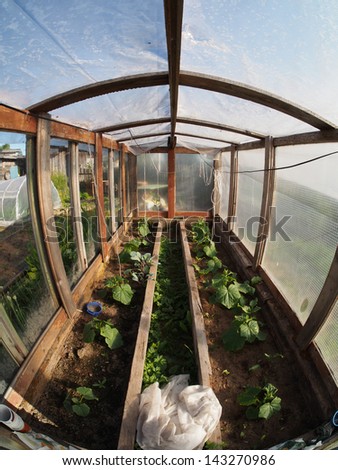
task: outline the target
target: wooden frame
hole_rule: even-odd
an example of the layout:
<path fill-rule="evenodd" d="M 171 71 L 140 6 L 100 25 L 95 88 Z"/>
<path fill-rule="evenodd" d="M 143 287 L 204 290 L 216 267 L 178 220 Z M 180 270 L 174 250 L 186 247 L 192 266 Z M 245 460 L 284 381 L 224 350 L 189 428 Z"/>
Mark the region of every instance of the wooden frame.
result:
<path fill-rule="evenodd" d="M 81 206 L 79 190 L 79 163 L 78 144 L 74 142 L 69 142 L 70 164 L 70 189 L 72 212 L 72 218 L 75 240 L 78 256 L 79 267 L 82 274 L 88 268 L 88 263 L 84 240 L 81 216 Z"/>
<path fill-rule="evenodd" d="M 139 398 L 142 387 L 143 374 L 148 342 L 148 338 L 152 312 L 156 278 L 162 232 L 162 227 L 159 223 L 152 255 L 153 257 L 153 263 L 150 269 L 150 278 L 147 282 L 144 300 L 140 320 L 131 369 L 129 382 L 125 402 L 118 444 L 118 450 L 134 449 L 136 429 L 139 409 Z"/>
<path fill-rule="evenodd" d="M 253 268 L 255 271 L 262 262 L 267 239 L 269 233 L 271 208 L 273 201 L 275 178 L 275 150 L 273 146 L 273 142 L 271 137 L 266 139 L 265 148 L 265 168 L 262 197 L 260 218 L 253 262 Z"/>
<path fill-rule="evenodd" d="M 98 133 L 96 135 L 95 148 L 96 152 L 95 167 L 95 197 L 97 205 L 98 221 L 98 232 L 101 248 L 101 253 L 104 262 L 106 259 L 108 254 L 107 237 L 107 228 L 105 218 L 104 196 L 103 181 L 103 164 L 102 149 L 103 151 L 102 142 L 102 135 Z"/>
<path fill-rule="evenodd" d="M 69 317 L 76 311 L 76 307 L 72 299 L 71 292 L 61 255 L 58 240 L 58 235 L 56 230 L 53 209 L 51 186 L 50 163 L 50 122 L 40 117 L 38 121 L 37 138 L 37 168 L 38 190 L 38 195 L 42 228 L 47 254 L 49 259 L 49 263 L 62 304 Z"/>
<path fill-rule="evenodd" d="M 112 150 L 109 150 L 108 161 L 108 171 L 109 199 L 109 203 L 111 218 L 111 227 L 112 233 L 113 235 L 116 231 L 115 210 L 116 210 L 115 203 L 115 192 L 114 169 L 114 150 L 110 149 Z"/>
<path fill-rule="evenodd" d="M 176 211 L 176 174 L 175 170 L 176 160 L 175 149 L 169 149 L 168 152 L 168 218 L 174 218 Z"/>
<path fill-rule="evenodd" d="M 197 359 L 199 381 L 200 385 L 211 387 L 210 378 L 212 374 L 212 370 L 209 357 L 209 353 L 203 315 L 203 311 L 201 303 L 190 251 L 185 223 L 182 220 L 179 224 L 180 230 L 182 250 L 185 270 L 189 294 L 189 303 L 192 320 L 192 324 L 195 354 Z M 221 440 L 221 431 L 219 423 L 209 440 L 220 444 Z"/>
<path fill-rule="evenodd" d="M 236 146 L 232 146 L 231 149 L 230 177 L 229 192 L 228 214 L 227 221 L 228 230 L 232 230 L 234 225 L 234 219 L 236 215 L 237 203 L 237 197 L 238 175 L 238 152 Z"/>

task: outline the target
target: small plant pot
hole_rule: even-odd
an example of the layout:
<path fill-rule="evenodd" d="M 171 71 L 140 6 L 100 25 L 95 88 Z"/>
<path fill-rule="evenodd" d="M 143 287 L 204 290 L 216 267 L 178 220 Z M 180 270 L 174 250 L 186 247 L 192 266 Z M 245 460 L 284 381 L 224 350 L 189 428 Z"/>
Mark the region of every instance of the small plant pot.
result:
<path fill-rule="evenodd" d="M 96 317 L 102 313 L 102 305 L 98 302 L 94 302 L 96 301 L 87 303 L 86 309 L 87 313 L 88 313 L 94 317 Z"/>

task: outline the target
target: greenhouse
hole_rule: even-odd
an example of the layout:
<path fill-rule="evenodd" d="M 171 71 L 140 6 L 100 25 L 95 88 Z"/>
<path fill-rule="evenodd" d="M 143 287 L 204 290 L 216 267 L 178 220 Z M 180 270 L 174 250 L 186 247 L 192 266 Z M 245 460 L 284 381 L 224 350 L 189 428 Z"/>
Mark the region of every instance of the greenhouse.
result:
<path fill-rule="evenodd" d="M 338 3 L 332 0 L 146 0 L 58 0 L 4 0 L 0 6 L 1 67 L 0 144 L 0 449 L 30 449 L 135 450 L 338 449 L 338 61 Z"/>

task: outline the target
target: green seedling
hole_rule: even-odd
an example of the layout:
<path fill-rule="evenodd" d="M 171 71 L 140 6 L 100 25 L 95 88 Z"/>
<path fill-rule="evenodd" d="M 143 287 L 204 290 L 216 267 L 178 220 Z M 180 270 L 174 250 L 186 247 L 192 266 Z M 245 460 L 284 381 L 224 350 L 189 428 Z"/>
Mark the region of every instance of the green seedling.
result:
<path fill-rule="evenodd" d="M 77 387 L 75 391 L 71 392 L 73 396 L 68 395 L 64 401 L 64 405 L 66 409 L 70 410 L 74 413 L 79 416 L 84 417 L 88 416 L 90 412 L 90 406 L 85 401 L 91 401 L 98 400 L 91 387 Z"/>
<path fill-rule="evenodd" d="M 114 327 L 110 321 L 101 320 L 97 318 L 92 318 L 94 319 L 87 323 L 86 324 L 83 331 L 83 338 L 84 342 L 89 343 L 94 341 L 97 335 L 102 336 L 105 340 L 105 342 L 111 350 L 119 348 L 123 345 L 123 341 L 122 337 L 117 328 Z"/>
<path fill-rule="evenodd" d="M 151 278 L 150 269 L 153 263 L 153 258 L 150 253 L 140 254 L 142 253 L 134 251 L 130 253 L 130 260 L 134 262 L 134 267 L 125 271 L 125 275 L 130 275 L 133 280 L 141 284 L 146 284 L 147 280 Z"/>
<path fill-rule="evenodd" d="M 268 419 L 281 409 L 281 398 L 277 396 L 278 389 L 270 383 L 269 383 L 262 387 L 257 387 L 247 386 L 243 392 L 238 395 L 238 401 L 241 406 L 246 406 L 246 417 L 251 420 L 260 419 Z"/>
<path fill-rule="evenodd" d="M 98 380 L 98 382 L 93 384 L 93 388 L 94 387 L 101 389 L 104 389 L 106 385 L 107 379 L 105 378 L 101 379 L 103 380 Z"/>
<path fill-rule="evenodd" d="M 134 293 L 127 279 L 123 278 L 122 276 L 116 275 L 106 281 L 106 287 L 111 288 L 112 292 L 113 299 L 125 305 L 129 305 L 133 297 Z"/>

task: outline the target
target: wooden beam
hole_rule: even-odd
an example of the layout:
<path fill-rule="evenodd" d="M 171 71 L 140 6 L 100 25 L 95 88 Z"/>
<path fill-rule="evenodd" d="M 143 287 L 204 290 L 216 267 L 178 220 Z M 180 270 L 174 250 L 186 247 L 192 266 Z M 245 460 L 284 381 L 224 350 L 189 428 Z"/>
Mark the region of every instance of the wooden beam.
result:
<path fill-rule="evenodd" d="M 128 216 L 127 201 L 127 197 L 126 168 L 126 161 L 125 163 L 126 158 L 125 157 L 127 150 L 126 146 L 123 143 L 121 147 L 120 158 L 120 170 L 121 192 L 122 210 L 122 214 L 123 232 L 127 232 L 127 220 Z"/>
<path fill-rule="evenodd" d="M 64 266 L 58 240 L 58 235 L 55 223 L 53 209 L 51 185 L 50 164 L 50 123 L 48 119 L 39 118 L 37 132 L 37 180 L 40 214 L 43 234 L 51 272 L 63 306 L 70 317 L 76 311 L 76 307 L 72 299 L 71 292 Z"/>
<path fill-rule="evenodd" d="M 103 179 L 103 168 L 102 145 L 102 134 L 96 132 L 95 152 L 96 150 L 95 169 L 95 187 L 96 185 L 95 196 L 97 205 L 98 225 L 98 232 L 101 249 L 102 257 L 105 262 L 108 254 L 107 237 L 107 228 L 105 218 L 104 198 Z"/>
<path fill-rule="evenodd" d="M 307 320 L 296 339 L 298 346 L 303 350 L 308 347 L 310 343 L 311 343 L 329 315 L 338 297 L 338 247 L 337 247 L 330 269 L 321 291 L 313 308 Z"/>
<path fill-rule="evenodd" d="M 73 142 L 69 142 L 70 166 L 70 190 L 72 214 L 72 219 L 75 242 L 77 250 L 79 268 L 82 275 L 87 268 L 88 263 L 84 240 L 81 212 L 81 206 L 79 186 L 79 159 L 78 144 Z"/>
<path fill-rule="evenodd" d="M 130 186 L 129 184 L 130 192 L 130 211 L 135 213 L 136 218 L 137 216 L 138 207 L 137 186 L 137 157 L 133 155 L 129 154 L 129 158 L 128 162 L 129 168 L 129 172 Z"/>
<path fill-rule="evenodd" d="M 253 262 L 253 268 L 256 272 L 257 267 L 261 265 L 267 240 L 269 234 L 271 207 L 272 207 L 275 181 L 275 150 L 273 146 L 273 139 L 270 137 L 266 139 L 265 152 L 265 169 L 263 187 L 261 207 L 260 218 Z"/>
<path fill-rule="evenodd" d="M 249 130 L 222 124 L 220 123 L 210 121 L 206 121 L 193 118 L 186 117 L 186 118 L 182 117 L 178 117 L 177 120 L 178 123 L 207 127 L 219 130 L 232 132 L 238 134 L 244 135 L 255 138 L 260 139 L 265 138 L 266 135 L 264 134 Z"/>
<path fill-rule="evenodd" d="M 171 130 L 170 137 L 172 142 L 174 141 L 176 126 L 178 103 L 179 81 L 180 60 L 182 28 L 183 8 L 183 0 L 164 0 L 164 7 L 168 57 L 169 83 L 171 118 Z"/>
<path fill-rule="evenodd" d="M 275 147 L 279 146 L 300 145 L 321 143 L 334 142 L 338 142 L 338 130 L 331 130 L 329 131 L 319 131 L 297 134 L 286 136 L 274 138 L 273 143 Z"/>
<path fill-rule="evenodd" d="M 237 209 L 237 198 L 238 176 L 238 152 L 236 146 L 232 146 L 231 151 L 230 173 L 229 194 L 228 212 L 227 221 L 227 226 L 229 231 L 233 230 L 234 223 L 234 219 L 236 215 Z"/>
<path fill-rule="evenodd" d="M 163 118 L 157 118 L 144 120 L 140 121 L 136 121 L 124 122 L 119 124 L 107 126 L 95 129 L 96 132 L 100 132 L 105 133 L 114 132 L 127 129 L 132 129 L 132 128 L 145 126 L 158 124 L 169 123 L 170 123 L 170 118 L 165 117 Z"/>
<path fill-rule="evenodd" d="M 169 149 L 168 152 L 168 218 L 172 218 L 175 216 L 176 208 L 176 186 L 175 153 L 175 149 Z"/>
<path fill-rule="evenodd" d="M 32 134 L 36 134 L 37 130 L 37 119 L 25 111 L 17 110 L 11 107 L 0 104 L 0 129 L 6 131 L 20 132 Z"/>
<path fill-rule="evenodd" d="M 75 88 L 49 98 L 38 103 L 33 104 L 26 109 L 32 113 L 42 113 L 51 111 L 58 108 L 91 98 L 110 93 L 131 89 L 146 87 L 165 85 L 169 84 L 167 72 L 159 72 L 155 73 L 148 73 L 122 77 L 112 79 L 93 83 L 85 86 Z"/>
<path fill-rule="evenodd" d="M 336 129 L 335 125 L 314 113 L 293 103 L 273 94 L 265 92 L 262 90 L 242 83 L 203 74 L 190 72 L 180 71 L 180 85 L 203 89 L 228 95 L 253 102 L 270 108 L 283 113 L 300 120 L 320 130 L 327 130 Z"/>
<path fill-rule="evenodd" d="M 109 192 L 108 190 L 109 196 L 109 203 L 111 218 L 111 227 L 112 233 L 113 235 L 116 231 L 116 225 L 115 214 L 116 210 L 115 201 L 115 192 L 114 169 L 114 150 L 110 150 L 109 152 L 108 159 L 108 180 Z"/>

